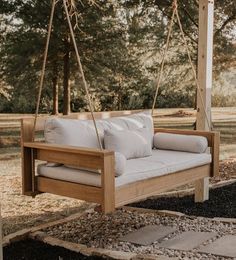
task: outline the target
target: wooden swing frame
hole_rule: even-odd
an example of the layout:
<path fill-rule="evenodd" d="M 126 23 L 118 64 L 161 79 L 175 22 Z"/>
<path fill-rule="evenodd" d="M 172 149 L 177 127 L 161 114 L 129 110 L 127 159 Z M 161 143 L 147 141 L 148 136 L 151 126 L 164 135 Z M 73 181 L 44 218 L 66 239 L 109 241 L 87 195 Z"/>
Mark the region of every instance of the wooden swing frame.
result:
<path fill-rule="evenodd" d="M 200 202 L 208 199 L 208 185 L 205 184 L 206 178 L 210 177 L 217 176 L 219 172 L 219 133 L 215 132 L 197 131 L 193 130 L 155 129 L 155 132 L 175 133 L 178 134 L 203 136 L 207 138 L 212 158 L 212 163 L 186 170 L 177 172 L 162 176 L 139 181 L 116 188 L 115 187 L 114 160 L 114 152 L 105 150 L 50 144 L 39 142 L 31 142 L 32 138 L 34 123 L 34 118 L 22 119 L 21 139 L 22 151 L 22 190 L 24 195 L 34 196 L 40 193 L 46 192 L 96 203 L 101 204 L 102 212 L 107 213 L 114 211 L 117 207 L 158 194 L 188 183 L 195 182 L 195 201 Z M 101 187 L 95 187 L 87 185 L 58 180 L 35 175 L 35 160 L 39 160 L 97 169 L 101 169 Z M 117 111 L 115 112 L 100 112 L 94 113 L 96 119 L 107 117 L 123 116 L 129 114 L 135 113 L 138 111 Z M 91 119 L 91 115 L 87 113 L 69 115 L 65 118 L 84 119 Z M 43 130 L 46 118 L 39 118 L 36 125 L 36 132 Z"/>
<path fill-rule="evenodd" d="M 102 149 L 96 125 L 95 119 L 100 119 L 106 117 L 124 116 L 125 115 L 140 112 L 138 111 L 93 112 L 93 105 L 91 101 L 87 84 L 83 71 L 67 7 L 67 0 L 63 0 L 63 3 L 75 51 L 78 64 L 78 68 L 82 76 L 82 81 L 84 86 L 89 107 L 90 113 L 82 113 L 66 116 L 66 118 L 85 119 L 92 119 L 100 145 L 100 149 L 93 149 L 52 144 L 34 141 L 35 133 L 44 129 L 44 125 L 46 118 L 38 118 L 39 107 L 45 72 L 46 63 L 55 5 L 59 1 L 53 0 L 50 20 L 39 90 L 35 118 L 22 119 L 21 132 L 22 164 L 22 191 L 24 195 L 35 196 L 40 193 L 46 192 L 96 203 L 100 204 L 103 212 L 108 213 L 114 211 L 117 207 L 158 194 L 188 183 L 195 182 L 195 202 L 201 202 L 208 199 L 208 193 L 209 189 L 208 185 L 209 177 L 213 177 L 219 175 L 219 148 L 220 138 L 218 132 L 187 130 L 161 129 L 155 129 L 155 133 L 160 132 L 202 136 L 207 137 L 210 152 L 212 157 L 212 162 L 205 165 L 145 180 L 139 181 L 116 188 L 115 185 L 114 162 L 114 152 Z M 199 36 L 198 59 L 198 75 L 195 73 L 189 52 L 186 40 L 184 40 L 197 87 L 198 98 L 197 101 L 197 129 L 209 130 L 211 127 L 210 98 L 212 63 L 212 50 L 213 0 L 199 0 Z M 97 187 L 53 179 L 35 175 L 35 160 L 49 161 L 52 162 L 97 169 L 101 168 L 101 187 Z M 183 33 L 177 10 L 177 0 L 173 0 L 173 16 L 177 16 L 178 21 L 182 35 Z M 162 74 L 160 73 L 152 110 L 153 111 Z M 167 44 L 162 63 L 162 71 L 164 65 L 165 55 L 169 44 Z M 169 36 L 171 32 L 171 26 L 170 24 Z"/>

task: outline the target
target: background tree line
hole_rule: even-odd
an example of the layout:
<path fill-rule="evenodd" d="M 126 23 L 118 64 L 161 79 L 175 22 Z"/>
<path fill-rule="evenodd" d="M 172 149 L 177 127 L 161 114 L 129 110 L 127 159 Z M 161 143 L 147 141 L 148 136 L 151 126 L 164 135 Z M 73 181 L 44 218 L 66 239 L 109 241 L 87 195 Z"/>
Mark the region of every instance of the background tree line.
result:
<path fill-rule="evenodd" d="M 161 56 L 165 44 L 168 20 L 172 13 L 171 0 L 120 0 L 116 1 L 102 0 L 97 0 L 95 4 L 85 1 L 76 1 L 77 13 L 72 16 L 72 22 L 75 29 L 78 46 L 85 73 L 96 110 L 110 110 L 144 108 L 151 108 L 155 87 L 155 79 L 159 71 Z M 34 112 L 38 88 L 51 5 L 51 0 L 16 0 L 12 1 L 0 0 L 0 20 L 1 24 L 0 55 L 0 112 Z M 60 0 L 56 7 L 47 65 L 46 77 L 40 107 L 41 112 L 63 113 L 67 115 L 71 111 L 81 111 L 88 110 L 80 75 L 77 69 L 75 56 L 62 4 Z M 215 7 L 214 56 L 214 76 L 213 105 L 234 105 L 232 98 L 236 98 L 235 74 L 236 52 L 235 30 L 236 20 L 236 2 L 232 0 L 216 0 Z M 195 86 L 177 25 L 175 24 L 171 39 L 171 44 L 164 74 L 164 79 L 158 95 L 157 107 L 194 107 L 195 97 Z M 179 10 L 185 34 L 192 52 L 193 60 L 197 63 L 198 19 L 198 3 L 194 0 L 179 0 Z"/>

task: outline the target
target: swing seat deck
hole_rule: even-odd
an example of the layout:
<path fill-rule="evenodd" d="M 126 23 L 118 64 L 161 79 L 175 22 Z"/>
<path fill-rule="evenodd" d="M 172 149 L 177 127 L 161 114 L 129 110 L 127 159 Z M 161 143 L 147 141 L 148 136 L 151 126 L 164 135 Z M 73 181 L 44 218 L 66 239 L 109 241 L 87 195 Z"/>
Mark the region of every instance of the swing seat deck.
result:
<path fill-rule="evenodd" d="M 114 164 L 114 152 L 112 151 L 61 145 L 51 144 L 40 142 L 31 142 L 33 134 L 34 122 L 33 118 L 26 118 L 22 120 L 21 138 L 22 156 L 22 191 L 24 195 L 33 196 L 45 192 L 101 204 L 102 212 L 107 213 L 114 211 L 118 207 L 125 205 L 132 202 L 138 201 L 169 190 L 188 183 L 195 182 L 195 201 L 199 202 L 207 199 L 208 186 L 206 181 L 208 177 L 218 176 L 219 172 L 219 133 L 215 132 L 210 132 L 190 130 L 162 129 L 155 128 L 155 132 L 174 133 L 184 135 L 192 135 L 203 136 L 207 138 L 211 156 L 211 162 L 203 165 L 155 177 L 148 178 L 116 187 L 115 183 Z M 101 186 L 96 186 L 88 185 L 36 175 L 35 174 L 35 160 L 47 161 L 80 167 L 95 169 L 101 169 Z M 107 117 L 121 116 L 133 113 L 137 113 L 137 111 L 115 111 L 113 112 L 100 112 L 94 113 L 96 119 Z M 66 118 L 90 119 L 91 115 L 88 113 L 79 113 L 68 116 Z M 36 131 L 43 131 L 46 117 L 38 119 L 36 126 Z"/>

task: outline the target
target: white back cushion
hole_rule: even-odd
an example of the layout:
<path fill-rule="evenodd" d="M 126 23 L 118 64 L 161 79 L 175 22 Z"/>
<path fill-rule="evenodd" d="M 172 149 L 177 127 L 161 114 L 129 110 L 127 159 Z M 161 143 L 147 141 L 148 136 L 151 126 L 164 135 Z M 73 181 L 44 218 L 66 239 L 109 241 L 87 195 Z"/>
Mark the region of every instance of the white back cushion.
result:
<path fill-rule="evenodd" d="M 105 149 L 111 150 L 122 154 L 128 159 L 144 157 L 152 155 L 152 144 L 150 138 L 150 134 L 149 129 L 145 128 L 138 128 L 140 129 L 132 130 L 118 130 L 114 129 L 110 130 L 106 130 L 104 136 L 104 141 Z"/>
<path fill-rule="evenodd" d="M 45 137 L 45 141 L 49 143 L 53 143 L 65 145 L 77 146 L 93 148 L 99 148 L 99 145 L 94 127 L 92 124 L 85 120 L 66 119 L 58 118 L 50 118 L 46 120 L 45 127 L 44 135 Z M 103 134 L 100 130 L 99 133 L 102 137 Z"/>
<path fill-rule="evenodd" d="M 46 142 L 51 143 L 94 148 L 99 148 L 99 145 L 94 127 L 93 120 L 62 119 L 64 118 L 48 118 L 46 121 L 44 134 Z M 150 140 L 153 142 L 153 138 L 154 132 L 152 116 L 150 114 L 142 112 L 144 113 L 140 113 L 122 117 L 118 117 L 110 118 L 102 120 L 96 120 L 98 131 L 103 144 L 104 132 L 106 130 L 110 130 L 114 129 L 119 130 L 134 130 L 134 129 L 146 127 L 148 130 Z"/>
<path fill-rule="evenodd" d="M 185 135 L 166 133 L 156 133 L 154 136 L 154 146 L 158 149 L 168 150 L 181 151 L 195 153 L 205 153 L 208 146 L 208 142 L 206 137 L 201 136 L 189 135 Z"/>

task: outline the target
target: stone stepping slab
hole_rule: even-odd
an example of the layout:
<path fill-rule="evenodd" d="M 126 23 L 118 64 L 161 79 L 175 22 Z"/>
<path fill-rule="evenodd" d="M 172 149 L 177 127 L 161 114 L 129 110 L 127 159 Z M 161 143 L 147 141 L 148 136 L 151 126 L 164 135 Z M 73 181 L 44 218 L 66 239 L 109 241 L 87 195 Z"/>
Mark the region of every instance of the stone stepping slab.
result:
<path fill-rule="evenodd" d="M 212 243 L 205 246 L 202 246 L 199 250 L 199 252 L 204 253 L 212 254 L 221 256 L 228 257 L 236 258 L 236 236 L 232 235 L 226 235 L 216 240 Z"/>
<path fill-rule="evenodd" d="M 160 242 L 160 247 L 171 249 L 179 250 L 183 250 L 188 251 L 200 246 L 203 243 L 210 239 L 215 237 L 217 234 L 213 232 L 201 232 L 187 231 L 171 239 L 164 241 L 161 244 Z"/>
<path fill-rule="evenodd" d="M 145 246 L 154 243 L 154 242 L 159 240 L 176 231 L 176 229 L 168 226 L 148 225 L 138 230 L 128 234 L 124 236 L 119 239 L 121 241 L 132 243 Z"/>

